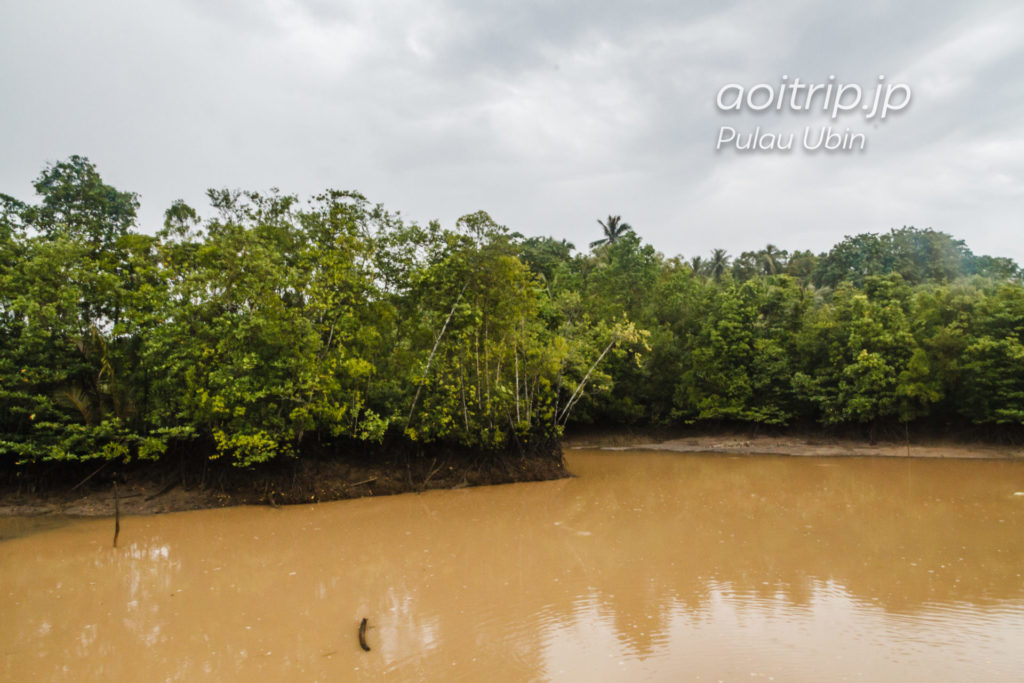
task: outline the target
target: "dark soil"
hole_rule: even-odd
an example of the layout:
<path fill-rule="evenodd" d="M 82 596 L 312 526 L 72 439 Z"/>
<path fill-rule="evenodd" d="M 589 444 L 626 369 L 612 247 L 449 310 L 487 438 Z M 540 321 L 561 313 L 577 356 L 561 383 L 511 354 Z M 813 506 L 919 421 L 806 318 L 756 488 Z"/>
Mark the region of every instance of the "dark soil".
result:
<path fill-rule="evenodd" d="M 0 477 L 0 517 L 25 517 L 46 515 L 97 516 L 114 515 L 114 484 L 116 480 L 121 514 L 137 515 L 248 504 L 274 506 L 472 486 L 555 479 L 567 476 L 559 444 L 555 443 L 543 454 L 526 456 L 513 453 L 481 453 L 465 450 L 437 449 L 426 452 L 321 453 L 268 464 L 255 469 L 241 469 L 196 457 L 179 457 L 156 463 L 138 463 L 131 466 L 95 463 L 81 465 L 41 466 L 9 472 Z"/>
<path fill-rule="evenodd" d="M 112 463 L 46 464 L 0 472 L 0 519 L 47 516 L 101 516 L 114 514 L 113 483 L 117 480 L 122 514 L 147 514 L 247 504 L 276 506 L 470 486 L 556 479 L 567 476 L 560 442 L 537 445 L 529 452 L 483 453 L 466 449 L 413 450 L 406 445 L 391 443 L 372 451 L 355 448 L 308 452 L 301 458 L 273 462 L 255 469 L 241 469 L 211 460 L 197 451 L 181 451 L 159 463 L 137 463 L 127 466 Z M 881 432 L 878 439 L 868 433 L 742 428 L 724 424 L 721 429 L 587 429 L 568 434 L 563 442 L 567 448 L 646 449 L 681 452 L 807 456 L 841 456 L 1024 459 L 1024 444 L 1019 433 L 1001 432 L 994 434 L 930 429 Z M 0 523 L 0 539 L 17 531 Z"/>

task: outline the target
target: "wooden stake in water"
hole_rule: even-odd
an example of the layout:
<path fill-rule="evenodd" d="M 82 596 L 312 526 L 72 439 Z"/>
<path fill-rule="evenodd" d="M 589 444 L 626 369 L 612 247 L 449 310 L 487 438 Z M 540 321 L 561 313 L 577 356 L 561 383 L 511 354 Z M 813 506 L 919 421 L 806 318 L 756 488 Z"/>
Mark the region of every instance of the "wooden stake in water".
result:
<path fill-rule="evenodd" d="M 113 547 L 117 549 L 117 542 L 120 529 L 119 518 L 119 496 L 116 478 L 114 484 L 115 512 L 115 528 L 113 540 Z"/>

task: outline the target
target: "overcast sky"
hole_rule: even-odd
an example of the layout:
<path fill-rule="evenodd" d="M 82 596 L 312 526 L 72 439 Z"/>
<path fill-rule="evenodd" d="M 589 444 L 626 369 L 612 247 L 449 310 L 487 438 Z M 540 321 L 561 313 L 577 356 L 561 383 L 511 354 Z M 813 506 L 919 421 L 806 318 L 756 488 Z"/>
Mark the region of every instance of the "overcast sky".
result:
<path fill-rule="evenodd" d="M 31 182 L 46 165 L 79 153 L 92 159 L 108 184 L 140 193 L 142 229 L 153 232 L 173 199 L 182 197 L 207 216 L 206 187 L 277 188 L 306 197 L 327 188 L 354 189 L 419 223 L 437 219 L 450 226 L 459 215 L 482 209 L 515 231 L 568 239 L 581 248 L 600 235 L 597 219 L 618 213 L 661 252 L 690 257 L 720 246 L 735 254 L 772 243 L 782 248 L 824 250 L 846 235 L 910 225 L 935 228 L 965 239 L 973 251 L 1024 260 L 1024 10 L 1019 0 L 814 2 L 803 0 L 606 3 L 589 0 L 562 2 L 251 0 L 7 0 L 0 9 L 0 191 L 33 200 Z M 833 123 L 825 112 L 732 114 L 716 109 L 715 98 L 724 84 L 778 84 L 783 74 L 810 83 L 845 82 L 872 89 L 880 76 L 913 89 L 910 106 L 879 123 L 854 113 Z M 721 126 L 788 134 L 829 124 L 866 135 L 863 153 L 714 151 Z"/>

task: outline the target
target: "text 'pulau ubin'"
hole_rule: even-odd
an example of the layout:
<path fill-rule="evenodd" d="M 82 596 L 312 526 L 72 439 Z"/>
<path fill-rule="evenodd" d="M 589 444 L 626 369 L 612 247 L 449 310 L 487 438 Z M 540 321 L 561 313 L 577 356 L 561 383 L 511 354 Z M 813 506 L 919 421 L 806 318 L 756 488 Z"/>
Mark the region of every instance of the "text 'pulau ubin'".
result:
<path fill-rule="evenodd" d="M 803 115 L 824 114 L 830 119 L 826 125 L 807 125 L 800 131 L 768 131 L 760 125 L 742 131 L 731 125 L 720 126 L 714 148 L 718 151 L 732 149 L 739 152 L 789 152 L 796 148 L 811 152 L 843 152 L 864 151 L 867 146 L 867 134 L 836 125 L 842 117 L 859 112 L 865 121 L 874 122 L 876 126 L 890 116 L 906 109 L 912 98 L 911 88 L 906 83 L 888 83 L 884 75 L 879 75 L 874 88 L 866 90 L 857 84 L 836 82 L 834 74 L 823 83 L 804 83 L 798 77 L 791 80 L 784 74 L 778 84 L 761 83 L 748 87 L 735 83 L 724 85 L 716 95 L 716 108 L 723 113 L 749 112 L 754 114 L 791 112 Z"/>

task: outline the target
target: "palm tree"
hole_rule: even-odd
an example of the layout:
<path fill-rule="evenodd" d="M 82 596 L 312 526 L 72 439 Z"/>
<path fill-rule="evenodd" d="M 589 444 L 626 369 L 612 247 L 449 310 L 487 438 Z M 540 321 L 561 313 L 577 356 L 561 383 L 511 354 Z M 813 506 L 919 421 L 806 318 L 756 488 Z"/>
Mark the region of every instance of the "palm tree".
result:
<path fill-rule="evenodd" d="M 632 227 L 627 223 L 621 222 L 621 216 L 615 215 L 609 215 L 606 222 L 599 219 L 597 222 L 602 226 L 604 237 L 589 244 L 591 249 L 608 244 L 613 244 L 623 237 L 627 234 L 633 232 Z"/>
<path fill-rule="evenodd" d="M 786 255 L 776 247 L 769 243 L 761 252 L 761 256 L 762 266 L 766 275 L 777 275 L 782 266 L 781 260 Z"/>
<path fill-rule="evenodd" d="M 688 264 L 695 275 L 703 276 L 707 268 L 707 262 L 700 256 L 693 256 Z"/>
<path fill-rule="evenodd" d="M 708 263 L 708 270 L 716 282 L 720 281 L 722 276 L 728 268 L 730 259 L 725 249 L 714 249 L 710 260 Z"/>

